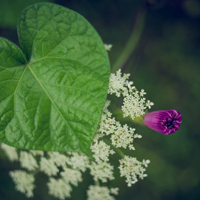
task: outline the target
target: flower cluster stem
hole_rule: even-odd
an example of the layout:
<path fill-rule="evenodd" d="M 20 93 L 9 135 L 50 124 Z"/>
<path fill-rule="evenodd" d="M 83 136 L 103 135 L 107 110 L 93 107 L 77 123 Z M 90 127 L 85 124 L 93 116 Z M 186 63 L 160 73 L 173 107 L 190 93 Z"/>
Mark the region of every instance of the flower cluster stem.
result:
<path fill-rule="evenodd" d="M 111 143 L 108 139 L 104 138 L 103 137 L 103 141 L 107 144 L 110 145 L 113 150 L 121 157 L 124 158 L 125 156 L 121 149 L 117 148 L 111 144 Z"/>
<path fill-rule="evenodd" d="M 96 186 L 100 186 L 99 180 L 96 180 L 94 181 Z"/>

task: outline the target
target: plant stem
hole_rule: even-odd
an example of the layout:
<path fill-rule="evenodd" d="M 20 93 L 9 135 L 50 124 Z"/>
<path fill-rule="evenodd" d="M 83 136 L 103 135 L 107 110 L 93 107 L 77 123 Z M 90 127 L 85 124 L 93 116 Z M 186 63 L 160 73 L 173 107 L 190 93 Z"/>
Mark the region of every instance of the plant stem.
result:
<path fill-rule="evenodd" d="M 103 138 L 103 140 L 104 142 L 112 147 L 112 150 L 113 148 L 115 152 L 119 154 L 118 155 L 122 157 L 123 159 L 125 157 L 124 153 L 121 151 L 123 150 L 121 150 L 118 148 L 117 148 L 111 144 L 110 140 L 109 140 L 105 138 Z"/>
<path fill-rule="evenodd" d="M 114 72 L 123 67 L 126 63 L 132 54 L 134 50 L 135 50 L 138 43 L 141 37 L 142 32 L 144 27 L 145 19 L 145 11 L 143 7 L 142 10 L 139 11 L 137 15 L 134 29 L 133 29 L 131 34 L 125 46 L 120 55 L 115 63 L 112 68 L 112 72 Z"/>
<path fill-rule="evenodd" d="M 121 122 L 129 122 L 138 124 L 144 126 L 143 120 L 144 120 L 143 116 L 135 117 L 134 120 L 129 117 L 124 117 L 123 115 L 123 111 L 121 110 L 117 110 L 113 111 L 113 113 L 116 119 Z"/>
<path fill-rule="evenodd" d="M 96 186 L 100 186 L 100 184 L 98 180 L 96 180 L 94 181 Z"/>

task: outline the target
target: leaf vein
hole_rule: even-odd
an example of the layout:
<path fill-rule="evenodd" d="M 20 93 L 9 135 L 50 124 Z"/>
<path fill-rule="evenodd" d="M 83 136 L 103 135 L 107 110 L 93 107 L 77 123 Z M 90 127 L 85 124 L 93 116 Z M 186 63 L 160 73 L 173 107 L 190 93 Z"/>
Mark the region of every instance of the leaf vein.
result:
<path fill-rule="evenodd" d="M 61 115 L 66 124 L 76 136 L 78 140 L 78 138 L 79 138 L 76 133 L 76 131 L 75 133 L 71 127 L 62 114 L 52 99 L 44 87 L 41 83 L 41 82 L 37 77 L 29 65 L 28 66 L 31 72 L 37 81 L 44 91 L 50 100 L 51 102 L 54 106 L 60 115 L 60 117 Z M 83 141 L 79 140 L 80 143 L 83 143 L 81 142 Z"/>

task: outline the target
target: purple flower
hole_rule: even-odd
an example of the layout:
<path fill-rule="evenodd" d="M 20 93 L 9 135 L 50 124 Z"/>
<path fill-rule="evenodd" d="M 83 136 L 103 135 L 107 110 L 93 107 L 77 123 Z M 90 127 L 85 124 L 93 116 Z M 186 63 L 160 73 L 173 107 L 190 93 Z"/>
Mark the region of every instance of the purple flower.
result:
<path fill-rule="evenodd" d="M 143 117 L 144 118 L 143 123 L 150 128 L 158 132 L 168 135 L 175 132 L 179 129 L 180 124 L 182 121 L 182 117 L 180 113 L 178 111 L 174 110 L 159 110 L 161 111 L 156 111 L 145 114 Z"/>

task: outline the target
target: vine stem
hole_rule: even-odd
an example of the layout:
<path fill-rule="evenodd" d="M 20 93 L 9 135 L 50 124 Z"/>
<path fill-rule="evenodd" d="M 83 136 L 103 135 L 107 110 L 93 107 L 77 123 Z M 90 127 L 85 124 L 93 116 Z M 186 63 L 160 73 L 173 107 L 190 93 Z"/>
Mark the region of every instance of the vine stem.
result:
<path fill-rule="evenodd" d="M 138 43 L 141 37 L 142 32 L 144 28 L 145 20 L 145 10 L 143 7 L 138 13 L 136 17 L 136 20 L 134 28 L 132 31 L 130 36 L 124 48 L 120 54 L 117 60 L 114 64 L 112 68 L 112 72 L 114 72 L 123 67 L 129 59 L 131 56 L 134 50 L 135 50 Z"/>

